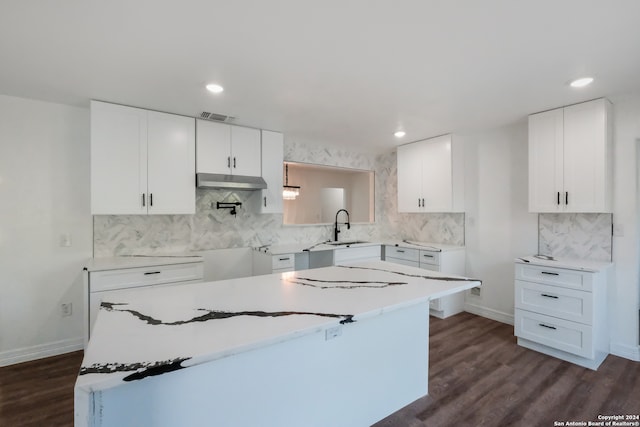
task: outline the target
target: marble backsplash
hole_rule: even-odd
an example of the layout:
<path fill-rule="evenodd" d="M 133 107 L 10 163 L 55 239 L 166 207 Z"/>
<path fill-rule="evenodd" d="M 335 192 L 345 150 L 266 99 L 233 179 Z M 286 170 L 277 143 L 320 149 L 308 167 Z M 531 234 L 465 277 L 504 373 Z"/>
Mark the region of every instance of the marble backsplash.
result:
<path fill-rule="evenodd" d="M 556 257 L 571 258 L 608 262 L 612 260 L 612 214 L 596 213 L 547 213 L 539 215 L 539 253 Z"/>
<path fill-rule="evenodd" d="M 257 193 L 244 191 L 204 190 L 197 189 L 196 213 L 192 215 L 124 215 L 94 216 L 94 257 L 101 257 L 119 255 L 145 255 L 192 252 L 205 250 L 290 243 L 314 243 L 331 239 L 333 234 L 333 225 L 283 226 L 281 214 L 258 214 L 252 208 Z M 398 214 L 396 192 L 397 184 L 396 151 L 379 155 L 365 152 L 348 151 L 338 147 L 311 145 L 285 141 L 284 154 L 285 160 L 362 169 L 374 170 L 376 183 L 375 202 L 375 224 L 353 224 L 350 230 L 342 229 L 341 239 L 377 240 L 384 239 L 404 239 L 464 245 L 464 214 Z M 244 203 L 235 217 L 227 211 L 214 208 L 217 201 L 238 201 Z"/>

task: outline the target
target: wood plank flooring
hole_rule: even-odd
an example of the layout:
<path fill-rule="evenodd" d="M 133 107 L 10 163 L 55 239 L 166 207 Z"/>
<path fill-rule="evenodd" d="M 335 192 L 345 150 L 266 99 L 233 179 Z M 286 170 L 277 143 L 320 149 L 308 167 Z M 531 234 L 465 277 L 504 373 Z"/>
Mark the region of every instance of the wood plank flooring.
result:
<path fill-rule="evenodd" d="M 597 421 L 598 415 L 640 415 L 640 363 L 610 355 L 596 372 L 517 346 L 511 326 L 467 313 L 463 313 L 445 320 L 431 318 L 429 394 L 378 423 L 375 427 L 460 426 L 554 426 L 554 421 Z M 75 352 L 66 355 L 0 368 L 0 427 L 37 426 L 73 426 L 73 388 L 82 357 L 82 352 Z"/>
<path fill-rule="evenodd" d="M 430 330 L 429 395 L 415 402 L 376 424 L 375 427 L 407 426 L 554 426 L 554 422 L 581 421 L 598 421 L 598 415 L 640 415 L 640 363 L 609 355 L 596 372 L 517 346 L 512 326 L 466 313 L 443 320 L 431 317 Z"/>
<path fill-rule="evenodd" d="M 84 352 L 79 351 L 62 355 L 0 368 L 0 427 L 16 427 L 27 426 L 40 427 L 73 426 L 73 390 Z"/>

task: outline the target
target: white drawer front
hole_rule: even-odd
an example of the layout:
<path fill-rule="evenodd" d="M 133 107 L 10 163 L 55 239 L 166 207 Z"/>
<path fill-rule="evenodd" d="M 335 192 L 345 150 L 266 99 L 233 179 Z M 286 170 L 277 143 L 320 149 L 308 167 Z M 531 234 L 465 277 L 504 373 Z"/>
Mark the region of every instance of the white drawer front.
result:
<path fill-rule="evenodd" d="M 272 258 L 272 270 L 289 269 L 293 269 L 295 264 L 295 258 L 294 254 L 285 254 L 281 255 L 274 255 Z"/>
<path fill-rule="evenodd" d="M 515 309 L 515 335 L 550 347 L 590 359 L 594 358 L 594 352 L 592 331 L 592 327 L 582 324 L 526 311 L 527 310 Z"/>
<path fill-rule="evenodd" d="M 420 250 L 420 261 L 421 267 L 423 264 L 430 265 L 440 265 L 440 255 L 441 253 L 436 251 Z"/>
<path fill-rule="evenodd" d="M 197 263 L 179 264 L 158 266 L 93 272 L 90 273 L 90 292 L 102 291 L 118 289 L 122 289 L 162 284 L 203 280 L 203 262 L 195 262 Z"/>
<path fill-rule="evenodd" d="M 353 262 L 375 260 L 380 260 L 381 256 L 381 246 L 377 245 L 378 246 L 370 246 L 351 248 L 338 249 L 334 251 L 334 264 L 339 264 L 349 262 Z"/>
<path fill-rule="evenodd" d="M 532 265 L 526 265 L 517 263 L 516 266 L 515 278 L 521 280 L 536 282 L 552 285 L 588 291 L 592 291 L 593 273 L 557 268 Z"/>
<path fill-rule="evenodd" d="M 592 293 L 588 292 L 524 281 L 515 280 L 515 307 L 589 325 L 593 325 L 593 308 Z"/>
<path fill-rule="evenodd" d="M 419 250 L 410 248 L 406 248 L 387 245 L 385 247 L 385 258 L 391 258 L 395 259 L 390 261 L 395 263 L 395 260 L 403 260 L 415 262 L 416 267 L 419 261 Z"/>
<path fill-rule="evenodd" d="M 398 264 L 405 265 L 418 268 L 420 266 L 419 265 L 418 261 L 411 261 L 402 259 L 388 258 L 387 257 L 386 261 L 391 262 Z"/>

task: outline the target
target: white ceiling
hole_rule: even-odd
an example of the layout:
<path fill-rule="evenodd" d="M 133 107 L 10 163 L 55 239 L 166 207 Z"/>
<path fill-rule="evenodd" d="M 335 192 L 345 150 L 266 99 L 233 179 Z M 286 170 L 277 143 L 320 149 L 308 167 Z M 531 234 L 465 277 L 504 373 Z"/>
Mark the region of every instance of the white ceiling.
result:
<path fill-rule="evenodd" d="M 640 1 L 636 0 L 440 0 L 225 0 L 1 0 L 0 5 L 0 93 L 88 107 L 90 98 L 194 116 L 205 111 L 235 116 L 238 124 L 283 131 L 288 139 L 310 143 L 345 145 L 379 151 L 402 143 L 450 132 L 466 132 L 496 127 L 523 119 L 529 113 L 604 96 L 640 90 Z M 597 79 L 590 87 L 579 91 L 567 86 L 569 79 L 589 74 Z M 220 82 L 226 90 L 217 97 L 203 89 L 207 82 Z M 400 127 L 408 134 L 401 142 L 391 135 Z"/>

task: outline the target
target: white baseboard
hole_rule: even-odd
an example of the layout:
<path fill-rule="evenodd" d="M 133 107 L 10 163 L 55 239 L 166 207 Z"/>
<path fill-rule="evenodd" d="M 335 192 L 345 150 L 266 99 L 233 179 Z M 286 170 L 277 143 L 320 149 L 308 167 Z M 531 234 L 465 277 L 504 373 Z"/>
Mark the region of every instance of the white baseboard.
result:
<path fill-rule="evenodd" d="M 514 315 L 506 313 L 485 307 L 477 305 L 471 304 L 467 302 L 464 306 L 464 310 L 470 313 L 474 314 L 494 320 L 500 322 L 512 325 L 514 324 Z"/>
<path fill-rule="evenodd" d="M 76 338 L 68 339 L 55 342 L 28 347 L 0 352 L 0 367 L 43 358 L 62 354 L 83 349 L 83 337 L 78 337 Z"/>
<path fill-rule="evenodd" d="M 615 343 L 610 343 L 610 353 L 617 356 L 631 360 L 640 362 L 640 346 L 630 346 L 625 344 Z"/>

